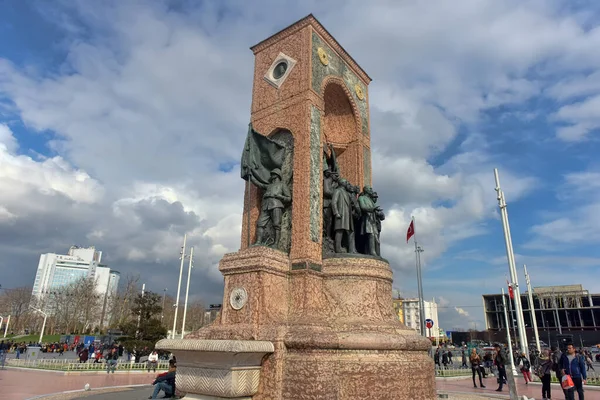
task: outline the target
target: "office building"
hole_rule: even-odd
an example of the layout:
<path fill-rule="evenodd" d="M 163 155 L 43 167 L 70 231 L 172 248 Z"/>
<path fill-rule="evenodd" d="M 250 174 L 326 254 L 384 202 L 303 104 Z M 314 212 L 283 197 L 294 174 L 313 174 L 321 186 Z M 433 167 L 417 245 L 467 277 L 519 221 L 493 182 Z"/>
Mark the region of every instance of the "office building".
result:
<path fill-rule="evenodd" d="M 50 293 L 58 291 L 63 287 L 73 283 L 83 278 L 94 280 L 96 293 L 102 297 L 104 301 L 111 295 L 116 294 L 120 278 L 120 272 L 112 270 L 107 266 L 101 263 L 102 259 L 102 252 L 97 250 L 93 247 L 83 248 L 76 246 L 72 246 L 66 255 L 52 253 L 42 254 L 40 258 L 32 292 L 37 298 L 42 299 Z M 103 320 L 108 321 L 108 319 L 103 315 Z"/>
<path fill-rule="evenodd" d="M 400 322 L 412 329 L 419 331 L 420 329 L 420 320 L 419 303 L 418 298 L 413 298 L 407 299 L 401 298 L 393 299 L 393 306 L 396 314 Z M 424 301 L 424 305 L 425 319 L 431 319 L 434 325 L 431 331 L 431 337 L 439 336 L 440 327 L 439 322 L 437 304 L 433 298 L 433 301 Z M 429 330 L 425 333 L 429 336 Z"/>
<path fill-rule="evenodd" d="M 532 291 L 535 312 L 540 340 L 554 345 L 556 341 L 556 335 L 567 334 L 572 334 L 576 344 L 596 344 L 598 340 L 598 332 L 600 328 L 600 294 L 592 294 L 580 284 L 543 287 L 534 287 Z M 498 341 L 506 337 L 506 325 L 501 294 L 488 294 L 483 296 L 484 313 L 486 328 Z M 528 293 L 524 291 L 521 295 L 521 300 L 523 307 L 523 315 L 527 332 L 527 336 L 530 343 L 534 340 L 532 316 L 529 304 Z M 514 335 L 516 315 L 514 305 L 508 294 L 505 294 L 509 316 L 509 326 Z"/>

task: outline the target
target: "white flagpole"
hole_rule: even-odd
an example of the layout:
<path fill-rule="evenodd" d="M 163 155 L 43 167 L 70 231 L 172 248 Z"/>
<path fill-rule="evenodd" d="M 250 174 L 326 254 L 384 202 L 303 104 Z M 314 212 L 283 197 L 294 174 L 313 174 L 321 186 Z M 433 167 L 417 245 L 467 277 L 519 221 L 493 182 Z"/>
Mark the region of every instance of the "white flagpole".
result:
<path fill-rule="evenodd" d="M 539 334 L 538 330 L 537 321 L 534 304 L 532 289 L 529 275 L 527 271 L 526 265 L 524 265 L 524 269 L 527 287 L 528 294 L 529 306 L 531 314 L 531 318 L 534 331 L 536 347 L 539 355 L 541 354 L 541 350 L 539 338 Z"/>
<path fill-rule="evenodd" d="M 413 233 L 413 238 L 415 246 L 417 276 L 419 305 L 420 325 L 420 329 L 421 335 L 426 337 L 425 324 L 424 300 L 423 298 L 422 275 L 420 254 L 423 250 L 418 244 L 416 234 L 416 221 L 414 216 L 412 217 Z"/>
<path fill-rule="evenodd" d="M 516 376 L 517 374 L 516 368 L 514 362 L 514 357 L 512 347 L 512 342 L 509 322 L 507 308 L 507 304 L 505 296 L 504 288 L 502 288 L 502 297 L 505 320 L 507 332 L 508 350 L 513 376 Z"/>
<path fill-rule="evenodd" d="M 521 301 L 516 268 L 508 218 L 507 207 L 503 192 L 500 187 L 499 177 L 497 169 L 494 169 L 497 197 L 501 214 L 504 232 L 507 257 L 511 282 L 513 286 L 515 307 L 516 308 L 518 332 L 521 351 L 523 353 L 528 354 L 528 346 L 523 315 L 523 311 Z"/>
<path fill-rule="evenodd" d="M 185 253 L 187 234 L 185 234 L 181 254 L 180 271 L 179 278 L 175 308 L 173 324 L 173 329 L 171 337 L 173 339 L 175 339 L 176 332 L 177 318 L 180 295 L 182 278 L 185 257 Z"/>
<path fill-rule="evenodd" d="M 187 312 L 188 301 L 190 284 L 191 274 L 191 270 L 193 267 L 193 252 L 194 248 L 192 246 L 190 250 L 189 262 L 186 293 L 185 298 L 182 326 L 181 335 L 182 340 L 184 337 Z"/>

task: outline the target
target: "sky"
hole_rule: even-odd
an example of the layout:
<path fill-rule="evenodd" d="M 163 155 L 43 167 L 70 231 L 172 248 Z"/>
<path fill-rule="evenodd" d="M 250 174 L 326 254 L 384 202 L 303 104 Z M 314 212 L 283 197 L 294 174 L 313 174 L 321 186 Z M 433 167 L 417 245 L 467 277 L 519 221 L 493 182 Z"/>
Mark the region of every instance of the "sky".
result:
<path fill-rule="evenodd" d="M 418 241 L 423 247 L 424 295 L 438 301 L 441 328 L 484 328 L 481 294 L 500 292 L 508 273 L 503 233 L 496 196 L 493 169 L 498 168 L 507 204 L 521 287 L 525 285 L 521 266 L 526 263 L 534 286 L 582 283 L 590 291 L 600 293 L 600 165 L 598 161 L 600 121 L 600 4 L 593 1 L 553 0 L 371 1 L 208 1 L 174 0 L 70 1 L 0 0 L 0 275 L 2 288 L 32 285 L 41 252 L 65 253 L 71 245 L 94 246 L 104 252 L 103 261 L 123 275 L 140 274 L 148 290 L 176 292 L 181 241 L 186 232 L 196 255 L 191 287 L 193 297 L 212 303 L 221 303 L 223 282 L 217 263 L 224 254 L 239 250 L 244 183 L 239 176 L 239 162 L 249 120 L 254 62 L 249 47 L 312 12 L 373 79 L 369 91 L 374 188 L 386 213 L 382 234 L 382 253 L 394 269 L 394 288 L 407 297 L 417 296 L 414 247 L 404 239 L 411 216 L 416 216 Z"/>

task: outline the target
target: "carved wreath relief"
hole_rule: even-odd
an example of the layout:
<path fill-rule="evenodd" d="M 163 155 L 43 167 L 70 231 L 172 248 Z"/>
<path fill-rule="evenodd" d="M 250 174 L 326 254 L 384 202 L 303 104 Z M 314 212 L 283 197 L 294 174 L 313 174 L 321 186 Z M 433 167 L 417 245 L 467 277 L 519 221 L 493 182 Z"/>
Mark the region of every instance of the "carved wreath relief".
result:
<path fill-rule="evenodd" d="M 248 295 L 246 291 L 243 287 L 239 287 L 233 289 L 230 294 L 230 303 L 231 307 L 235 310 L 239 310 L 244 307 L 248 299 Z"/>

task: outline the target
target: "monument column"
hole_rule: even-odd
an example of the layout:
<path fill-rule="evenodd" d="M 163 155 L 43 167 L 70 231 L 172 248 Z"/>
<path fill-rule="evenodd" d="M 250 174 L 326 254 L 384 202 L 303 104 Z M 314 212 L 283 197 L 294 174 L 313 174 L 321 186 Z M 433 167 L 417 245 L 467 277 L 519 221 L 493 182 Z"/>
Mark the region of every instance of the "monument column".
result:
<path fill-rule="evenodd" d="M 213 399 L 230 398 L 261 400 L 337 399 L 342 400 L 429 400 L 435 398 L 435 378 L 433 360 L 427 355 L 432 343 L 398 321 L 392 306 L 393 271 L 380 253 L 379 236 L 384 213 L 377 203 L 377 194 L 371 187 L 371 161 L 368 98 L 369 76 L 313 16 L 309 15 L 251 48 L 255 56 L 255 65 L 250 122 L 241 162 L 242 178 L 246 180 L 240 250 L 224 256 L 219 265 L 225 284 L 222 313 L 214 323 L 188 335 L 184 340 L 162 340 L 156 348 L 172 351 L 179 359 L 177 387 L 193 399 Z M 323 228 L 327 218 L 330 230 Z"/>

